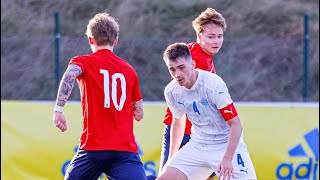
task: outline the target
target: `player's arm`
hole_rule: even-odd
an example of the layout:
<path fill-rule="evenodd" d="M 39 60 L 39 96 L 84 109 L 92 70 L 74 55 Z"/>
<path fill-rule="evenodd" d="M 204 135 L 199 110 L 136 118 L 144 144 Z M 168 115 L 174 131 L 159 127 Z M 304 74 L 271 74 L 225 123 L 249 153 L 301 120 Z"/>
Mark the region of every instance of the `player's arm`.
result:
<path fill-rule="evenodd" d="M 184 131 L 186 126 L 186 115 L 184 114 L 178 119 L 173 117 L 173 120 L 171 125 L 170 136 L 170 143 L 169 154 L 169 158 L 170 158 L 178 151 L 182 141 L 184 135 Z"/>
<path fill-rule="evenodd" d="M 232 160 L 234 156 L 235 151 L 238 145 L 241 135 L 242 131 L 242 127 L 241 122 L 236 109 L 229 93 L 226 85 L 221 78 L 220 79 L 216 79 L 219 84 L 215 89 L 213 94 L 213 98 L 212 98 L 214 103 L 219 110 L 222 116 L 222 117 L 230 127 L 229 136 L 227 147 L 224 155 L 220 164 L 218 165 L 219 179 L 222 177 L 229 179 L 230 179 L 231 176 L 234 176 L 234 172 L 232 164 Z"/>
<path fill-rule="evenodd" d="M 231 175 L 234 179 L 234 171 L 232 165 L 232 160 L 234 156 L 236 149 L 238 145 L 239 141 L 242 131 L 242 127 L 241 122 L 239 116 L 237 116 L 225 122 L 230 126 L 230 132 L 229 136 L 228 143 L 225 153 L 221 162 L 218 167 L 218 172 L 220 172 L 219 178 L 220 177 L 229 177 L 226 179 L 230 179 Z"/>
<path fill-rule="evenodd" d="M 227 148 L 223 158 L 224 159 L 232 161 L 235 151 L 238 145 L 239 141 L 242 131 L 242 125 L 239 116 L 237 116 L 225 122 L 230 126 L 230 131 Z"/>
<path fill-rule="evenodd" d="M 132 105 L 134 113 L 134 119 L 137 121 L 141 121 L 139 120 L 143 119 L 144 112 L 143 111 L 143 101 L 142 99 L 139 101 L 133 102 Z"/>
<path fill-rule="evenodd" d="M 171 125 L 170 136 L 170 140 L 169 157 L 167 158 L 171 158 L 178 150 L 181 144 L 183 137 L 186 124 L 186 116 L 184 111 L 175 105 L 175 99 L 172 93 L 172 87 L 170 87 L 170 83 L 169 85 L 167 85 L 164 91 L 165 99 L 168 106 L 172 114 L 173 120 Z"/>
<path fill-rule="evenodd" d="M 70 96 L 73 89 L 76 78 L 80 75 L 81 75 L 82 71 L 80 67 L 74 64 L 70 64 L 67 68 L 61 80 L 58 91 L 54 110 L 54 118 L 53 116 L 54 125 L 58 127 L 62 132 L 66 130 L 67 126 L 65 118 L 63 114 L 62 113 L 64 106 Z"/>

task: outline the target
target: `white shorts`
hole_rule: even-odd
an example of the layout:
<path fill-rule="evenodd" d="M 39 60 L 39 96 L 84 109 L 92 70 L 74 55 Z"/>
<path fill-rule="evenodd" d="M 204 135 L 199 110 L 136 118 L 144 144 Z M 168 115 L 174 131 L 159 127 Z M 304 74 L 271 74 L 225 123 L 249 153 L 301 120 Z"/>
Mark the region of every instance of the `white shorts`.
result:
<path fill-rule="evenodd" d="M 211 146 L 203 146 L 191 140 L 183 147 L 167 162 L 165 166 L 173 167 L 178 169 L 182 172 L 187 176 L 188 180 L 205 180 L 211 175 L 213 171 L 218 175 L 217 168 L 223 157 L 228 143 Z M 232 162 L 233 167 L 234 171 L 234 179 L 241 180 L 253 180 L 257 179 L 254 167 L 250 157 L 249 153 L 245 144 L 241 139 L 234 154 Z"/>

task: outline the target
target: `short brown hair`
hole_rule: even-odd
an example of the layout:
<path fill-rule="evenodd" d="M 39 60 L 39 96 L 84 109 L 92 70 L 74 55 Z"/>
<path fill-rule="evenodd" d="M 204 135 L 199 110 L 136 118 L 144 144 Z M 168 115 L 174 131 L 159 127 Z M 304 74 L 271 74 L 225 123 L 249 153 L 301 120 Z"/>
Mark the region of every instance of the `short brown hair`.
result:
<path fill-rule="evenodd" d="M 178 58 L 183 57 L 187 59 L 187 60 L 190 59 L 191 61 L 191 55 L 187 44 L 182 42 L 178 42 L 173 44 L 172 44 L 167 47 L 163 54 L 163 58 L 165 62 L 170 61 L 176 61 Z"/>
<path fill-rule="evenodd" d="M 111 16 L 107 13 L 97 13 L 89 22 L 87 26 L 87 30 L 86 32 L 87 36 L 92 36 L 96 41 L 98 46 L 99 45 L 113 45 L 113 44 L 115 40 L 119 35 L 119 25 L 112 16 Z"/>
<path fill-rule="evenodd" d="M 221 14 L 214 9 L 210 8 L 208 8 L 200 14 L 197 18 L 192 21 L 192 25 L 196 32 L 198 33 L 202 33 L 204 30 L 204 25 L 208 24 L 213 23 L 220 26 L 225 30 L 227 26 L 224 18 Z"/>

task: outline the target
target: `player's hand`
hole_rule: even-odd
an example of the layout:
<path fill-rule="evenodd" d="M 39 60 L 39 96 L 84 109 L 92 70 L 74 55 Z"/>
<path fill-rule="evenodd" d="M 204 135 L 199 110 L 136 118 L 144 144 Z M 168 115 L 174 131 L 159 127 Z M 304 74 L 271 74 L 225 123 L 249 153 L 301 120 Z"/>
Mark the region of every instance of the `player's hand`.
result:
<path fill-rule="evenodd" d="M 67 130 L 67 125 L 66 120 L 64 116 L 61 112 L 56 112 L 55 110 L 53 117 L 53 124 L 57 127 L 63 132 L 66 130 Z"/>
<path fill-rule="evenodd" d="M 221 163 L 218 166 L 218 173 L 219 171 L 218 179 L 221 180 L 230 180 L 231 177 L 234 178 L 234 170 L 232 166 L 232 160 L 223 159 Z"/>

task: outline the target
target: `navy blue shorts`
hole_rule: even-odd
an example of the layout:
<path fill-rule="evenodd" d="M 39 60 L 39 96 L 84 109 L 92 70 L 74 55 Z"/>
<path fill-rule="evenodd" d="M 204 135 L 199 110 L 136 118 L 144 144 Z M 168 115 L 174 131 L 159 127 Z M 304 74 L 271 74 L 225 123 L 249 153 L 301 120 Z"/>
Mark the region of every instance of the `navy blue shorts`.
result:
<path fill-rule="evenodd" d="M 162 148 L 161 152 L 160 165 L 160 171 L 161 171 L 163 167 L 166 163 L 168 159 L 170 146 L 170 132 L 171 126 L 167 125 L 165 125 L 163 136 Z M 182 142 L 179 149 L 189 142 L 190 138 L 190 135 L 186 134 L 184 134 L 182 141 Z M 215 175 L 214 171 L 213 174 L 209 177 L 213 177 Z"/>
<path fill-rule="evenodd" d="M 138 154 L 130 152 L 103 150 L 105 151 L 88 151 L 79 149 L 70 163 L 68 167 L 66 172 L 65 179 L 70 180 L 97 180 L 102 173 L 106 174 L 109 180 L 146 180 L 147 178 L 140 158 Z"/>

